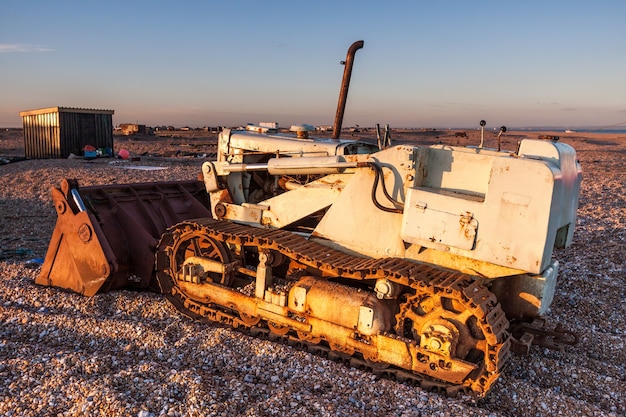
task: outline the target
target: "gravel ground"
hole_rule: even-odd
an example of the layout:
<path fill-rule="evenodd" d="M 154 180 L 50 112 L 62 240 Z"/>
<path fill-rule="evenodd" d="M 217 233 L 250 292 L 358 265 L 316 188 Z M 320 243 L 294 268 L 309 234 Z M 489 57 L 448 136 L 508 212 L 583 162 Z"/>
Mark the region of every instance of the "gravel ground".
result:
<path fill-rule="evenodd" d="M 183 317 L 159 294 L 117 291 L 88 298 L 33 284 L 57 218 L 48 191 L 63 178 L 77 178 L 81 185 L 194 179 L 214 138 L 183 137 L 131 139 L 116 137 L 116 149 L 127 147 L 141 162 L 120 162 L 116 160 L 24 160 L 0 165 L 0 416 L 276 416 L 280 415 L 343 416 L 368 415 L 411 416 L 626 416 L 626 250 L 626 183 L 625 178 L 626 135 L 560 135 L 577 149 L 584 173 L 575 243 L 569 248 L 556 251 L 555 256 L 562 264 L 554 303 L 549 314 L 550 321 L 579 333 L 579 344 L 560 353 L 533 346 L 529 356 L 513 356 L 505 372 L 485 399 L 468 398 L 450 399 L 348 367 L 288 347 L 253 338 L 225 328 L 199 323 Z M 5 162 L 23 154 L 20 131 L 0 131 L 0 156 Z M 452 136 L 434 137 L 414 137 L 415 142 L 460 141 Z M 132 164 L 163 166 L 164 170 L 150 171 L 123 169 Z M 510 131 L 504 142 L 515 143 L 518 137 Z M 469 140 L 476 141 L 476 133 L 471 131 Z"/>

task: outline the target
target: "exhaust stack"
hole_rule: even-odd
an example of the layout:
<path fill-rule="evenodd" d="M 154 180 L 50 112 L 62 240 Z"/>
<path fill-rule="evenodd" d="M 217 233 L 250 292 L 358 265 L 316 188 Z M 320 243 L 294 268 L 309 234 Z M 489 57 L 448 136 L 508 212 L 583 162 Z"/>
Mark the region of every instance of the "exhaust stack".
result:
<path fill-rule="evenodd" d="M 362 48 L 364 45 L 364 40 L 360 40 L 353 43 L 349 48 L 347 54 L 346 61 L 340 62 L 345 66 L 343 76 L 339 99 L 332 136 L 333 139 L 338 139 L 340 135 L 344 113 L 349 87 L 354 57 L 357 50 Z"/>

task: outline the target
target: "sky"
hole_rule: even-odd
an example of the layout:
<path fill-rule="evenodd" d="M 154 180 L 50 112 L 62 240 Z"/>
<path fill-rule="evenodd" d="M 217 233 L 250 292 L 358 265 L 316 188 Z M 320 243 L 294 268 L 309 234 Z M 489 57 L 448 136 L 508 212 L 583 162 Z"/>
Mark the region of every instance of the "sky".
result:
<path fill-rule="evenodd" d="M 113 123 L 186 126 L 230 126 L 263 122 L 278 122 L 281 127 L 293 124 L 333 125 L 347 50 L 354 41 L 364 40 L 364 47 L 356 52 L 343 126 L 386 124 L 397 127 L 477 127 L 485 119 L 488 126 L 545 127 L 623 126 L 626 121 L 626 0 L 457 1 L 298 1 L 184 1 L 0 0 L 0 127 L 21 127 L 20 111 L 57 106 L 114 110 Z"/>

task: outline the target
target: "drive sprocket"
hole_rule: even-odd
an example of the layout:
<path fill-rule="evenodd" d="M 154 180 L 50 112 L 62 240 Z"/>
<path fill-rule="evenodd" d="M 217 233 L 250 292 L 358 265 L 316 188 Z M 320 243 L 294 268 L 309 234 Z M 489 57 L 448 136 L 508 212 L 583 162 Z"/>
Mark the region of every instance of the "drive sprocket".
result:
<path fill-rule="evenodd" d="M 498 334 L 505 334 L 501 328 L 495 333 L 492 324 L 499 322 L 508 328 L 508 321 L 493 319 L 505 316 L 494 295 L 482 285 L 470 277 L 463 279 L 457 279 L 453 286 L 440 286 L 436 283 L 416 286 L 414 294 L 404 294 L 404 301 L 399 304 L 400 309 L 396 317 L 395 331 L 398 336 L 414 340 L 422 349 L 455 360 L 459 360 L 475 364 L 477 368 L 466 382 L 476 392 L 486 391 L 495 380 L 501 367 L 499 362 L 505 359 L 497 355 L 506 342 L 508 352 L 508 341 L 498 340 Z M 487 320 L 486 311 L 491 319 Z"/>

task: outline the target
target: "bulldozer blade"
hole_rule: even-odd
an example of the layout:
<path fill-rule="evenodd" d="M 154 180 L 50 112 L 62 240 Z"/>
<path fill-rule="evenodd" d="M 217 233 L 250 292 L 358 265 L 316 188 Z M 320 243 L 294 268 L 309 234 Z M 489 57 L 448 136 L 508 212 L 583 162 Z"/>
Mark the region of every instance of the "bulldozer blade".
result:
<path fill-rule="evenodd" d="M 202 181 L 138 183 L 134 184 L 95 186 L 79 188 L 76 180 L 62 180 L 60 188 L 52 188 L 52 197 L 58 217 L 41 271 L 34 283 L 42 285 L 58 287 L 89 296 L 116 289 L 157 289 L 154 278 L 155 249 L 162 233 L 169 227 L 184 220 L 207 217 L 211 217 L 210 205 Z"/>

